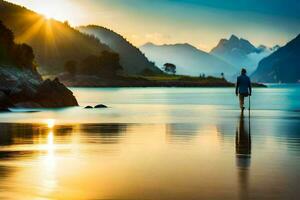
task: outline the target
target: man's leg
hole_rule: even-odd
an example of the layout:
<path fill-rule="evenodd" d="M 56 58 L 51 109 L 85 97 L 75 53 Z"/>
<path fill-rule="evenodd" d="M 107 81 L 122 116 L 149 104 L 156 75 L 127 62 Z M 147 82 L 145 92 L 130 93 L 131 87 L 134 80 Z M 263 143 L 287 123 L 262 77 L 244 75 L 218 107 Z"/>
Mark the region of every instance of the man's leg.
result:
<path fill-rule="evenodd" d="M 243 94 L 239 94 L 240 107 L 242 111 L 244 108 L 244 95 Z"/>

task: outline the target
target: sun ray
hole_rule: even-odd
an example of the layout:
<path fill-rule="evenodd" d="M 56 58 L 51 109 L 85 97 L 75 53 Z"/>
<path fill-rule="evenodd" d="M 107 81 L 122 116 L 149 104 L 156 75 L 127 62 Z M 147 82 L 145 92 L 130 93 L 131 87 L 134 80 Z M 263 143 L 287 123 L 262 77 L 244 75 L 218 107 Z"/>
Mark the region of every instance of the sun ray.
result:
<path fill-rule="evenodd" d="M 38 34 L 42 27 L 45 22 L 46 19 L 42 18 L 41 18 L 36 21 L 38 22 L 33 23 L 33 25 L 27 28 L 21 35 L 16 38 L 17 41 L 26 41 L 26 42 L 31 40 L 32 38 Z"/>
<path fill-rule="evenodd" d="M 59 54 L 59 50 L 57 46 L 57 40 L 60 40 L 57 37 L 57 33 L 53 34 L 55 33 L 53 31 L 57 29 L 55 22 L 51 19 L 49 20 L 47 20 L 45 24 L 45 31 L 44 42 L 46 43 L 44 51 L 49 54 L 49 56 L 54 54 Z M 51 50 L 51 53 L 46 51 L 49 49 Z M 56 56 L 58 55 L 54 55 Z"/>

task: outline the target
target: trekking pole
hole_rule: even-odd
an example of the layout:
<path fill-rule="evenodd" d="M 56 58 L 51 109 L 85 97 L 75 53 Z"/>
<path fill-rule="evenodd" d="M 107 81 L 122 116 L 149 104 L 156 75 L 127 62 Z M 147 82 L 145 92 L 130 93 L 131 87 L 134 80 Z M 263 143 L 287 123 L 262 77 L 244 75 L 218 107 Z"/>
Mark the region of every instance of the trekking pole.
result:
<path fill-rule="evenodd" d="M 248 109 L 250 113 L 251 105 L 251 100 L 250 102 L 251 96 L 249 94 L 249 105 Z"/>
<path fill-rule="evenodd" d="M 251 103 L 250 98 L 251 100 L 251 96 L 249 96 L 249 109 L 248 124 L 248 133 L 249 141 L 248 146 L 250 147 L 249 150 L 251 153 L 251 130 L 250 117 L 251 119 L 250 113 L 251 115 L 250 111 L 251 107 Z"/>

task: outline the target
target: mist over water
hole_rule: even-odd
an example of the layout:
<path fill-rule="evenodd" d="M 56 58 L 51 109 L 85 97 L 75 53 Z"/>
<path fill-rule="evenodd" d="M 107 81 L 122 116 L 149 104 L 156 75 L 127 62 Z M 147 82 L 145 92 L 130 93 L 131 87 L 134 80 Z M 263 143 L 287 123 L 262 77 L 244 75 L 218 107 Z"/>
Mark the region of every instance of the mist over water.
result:
<path fill-rule="evenodd" d="M 295 199 L 300 195 L 298 187 L 300 160 L 300 85 L 270 85 L 269 88 L 255 88 L 251 100 L 251 113 L 247 112 L 241 117 L 238 107 L 238 101 L 234 94 L 234 88 L 82 88 L 71 88 L 82 107 L 25 113 L 18 109 L 16 113 L 0 114 L 0 195 L 0 199 L 267 199 Z M 83 106 L 100 104 L 108 105 L 109 109 L 99 109 L 85 110 Z"/>

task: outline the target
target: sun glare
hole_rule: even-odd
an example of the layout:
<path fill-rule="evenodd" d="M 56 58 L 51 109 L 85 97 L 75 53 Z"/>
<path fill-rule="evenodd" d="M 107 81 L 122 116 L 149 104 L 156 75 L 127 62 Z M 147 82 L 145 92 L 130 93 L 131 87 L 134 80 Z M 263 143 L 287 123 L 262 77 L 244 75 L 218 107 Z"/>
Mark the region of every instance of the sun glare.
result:
<path fill-rule="evenodd" d="M 42 14 L 45 19 L 48 20 L 52 18 L 50 14 L 46 14 L 44 13 Z"/>
<path fill-rule="evenodd" d="M 53 119 L 47 119 L 46 121 L 48 128 L 53 128 L 55 125 L 55 120 Z"/>
<path fill-rule="evenodd" d="M 52 0 L 46 3 L 47 2 L 39 0 L 34 1 L 14 0 L 13 1 L 13 2 L 21 4 L 44 16 L 44 19 L 53 19 L 61 21 L 70 20 L 71 20 L 74 15 L 74 10 L 76 6 L 77 5 L 75 1 L 63 0 L 65 1 L 59 0 Z"/>
<path fill-rule="evenodd" d="M 63 20 L 61 15 L 59 14 L 59 10 L 57 10 L 57 8 L 53 6 L 51 8 L 51 6 L 49 7 L 43 7 L 39 8 L 39 12 L 46 18 L 44 19 L 50 19 Z"/>

